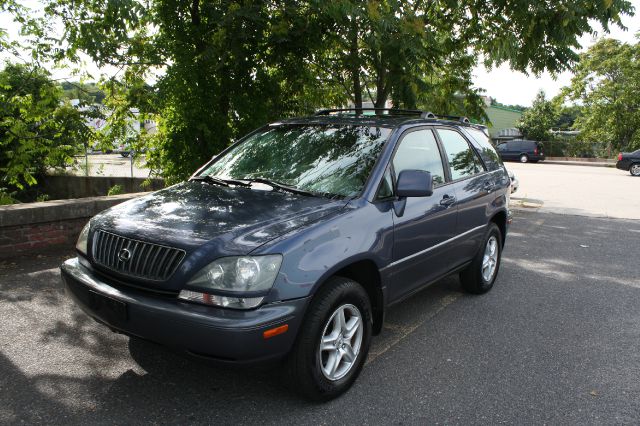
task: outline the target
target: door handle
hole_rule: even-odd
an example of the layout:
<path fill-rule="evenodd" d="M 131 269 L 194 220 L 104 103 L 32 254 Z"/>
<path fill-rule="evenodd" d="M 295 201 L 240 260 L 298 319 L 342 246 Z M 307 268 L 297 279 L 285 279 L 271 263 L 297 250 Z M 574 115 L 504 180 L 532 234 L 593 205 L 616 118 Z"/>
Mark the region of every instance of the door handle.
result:
<path fill-rule="evenodd" d="M 456 202 L 456 197 L 454 196 L 449 196 L 446 193 L 440 201 L 440 205 L 447 207 L 450 206 Z"/>
<path fill-rule="evenodd" d="M 487 192 L 491 192 L 493 191 L 495 187 L 493 183 L 489 181 L 486 181 L 483 186 L 484 188 Z"/>

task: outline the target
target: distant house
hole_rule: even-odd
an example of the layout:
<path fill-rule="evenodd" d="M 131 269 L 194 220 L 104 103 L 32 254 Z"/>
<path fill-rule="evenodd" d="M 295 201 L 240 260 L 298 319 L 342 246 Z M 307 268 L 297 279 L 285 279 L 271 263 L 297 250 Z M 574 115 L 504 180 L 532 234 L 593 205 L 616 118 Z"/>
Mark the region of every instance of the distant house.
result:
<path fill-rule="evenodd" d="M 495 141 L 502 140 L 510 140 L 521 136 L 520 132 L 516 129 L 516 124 L 522 116 L 522 112 L 517 110 L 495 105 L 487 105 L 485 108 L 485 112 L 491 123 L 489 126 L 489 131 L 491 139 Z"/>

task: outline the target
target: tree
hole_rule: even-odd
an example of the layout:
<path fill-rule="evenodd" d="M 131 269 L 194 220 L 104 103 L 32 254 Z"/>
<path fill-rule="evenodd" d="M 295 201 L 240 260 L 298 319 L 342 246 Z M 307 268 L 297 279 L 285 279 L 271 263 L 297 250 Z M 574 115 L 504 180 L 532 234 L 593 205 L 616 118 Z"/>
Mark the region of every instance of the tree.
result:
<path fill-rule="evenodd" d="M 544 91 L 540 91 L 536 96 L 531 107 L 525 111 L 516 126 L 525 138 L 540 141 L 545 141 L 551 139 L 550 131 L 557 122 L 558 115 L 552 101 L 547 100 Z"/>
<path fill-rule="evenodd" d="M 441 113 L 458 113 L 483 118 L 479 94 L 472 86 L 470 76 L 476 55 L 482 55 L 487 66 L 508 62 L 514 69 L 533 72 L 565 70 L 577 58 L 578 38 L 591 30 L 589 19 L 598 20 L 606 30 L 609 24 L 620 24 L 620 15 L 633 13 L 631 4 L 625 0 L 593 2 L 589 0 L 531 1 L 525 6 L 510 0 L 421 1 L 384 0 L 356 1 L 286 0 L 277 2 L 181 0 L 48 0 L 47 13 L 63 20 L 65 31 L 63 39 L 48 48 L 46 40 L 39 43 L 39 52 L 50 52 L 55 58 L 77 60 L 80 52 L 88 54 L 98 65 L 111 65 L 120 70 L 117 83 L 142 112 L 158 117 L 160 132 L 152 138 L 158 149 L 151 151 L 150 161 L 169 178 L 182 179 L 235 138 L 264 123 L 283 116 L 309 112 L 320 106 L 341 105 L 351 100 L 359 109 L 367 96 L 379 107 L 391 99 L 395 107 L 421 107 Z M 144 84 L 154 70 L 162 73 L 153 88 Z"/>
<path fill-rule="evenodd" d="M 563 90 L 568 99 L 579 102 L 581 106 L 581 113 L 574 123 L 574 128 L 580 129 L 580 140 L 591 143 L 601 143 L 616 151 L 625 151 L 640 148 L 640 43 L 629 44 L 610 39 L 604 39 L 591 46 L 581 57 L 570 86 Z"/>
<path fill-rule="evenodd" d="M 16 64 L 7 64 L 0 74 L 0 187 L 4 188 L 11 187 L 21 189 L 36 183 L 36 176 L 45 172 L 48 168 L 59 167 L 72 163 L 74 154 L 78 152 L 83 142 L 91 137 L 90 130 L 86 125 L 81 113 L 67 103 L 62 102 L 62 92 L 58 85 L 51 81 L 48 72 L 38 67 Z"/>

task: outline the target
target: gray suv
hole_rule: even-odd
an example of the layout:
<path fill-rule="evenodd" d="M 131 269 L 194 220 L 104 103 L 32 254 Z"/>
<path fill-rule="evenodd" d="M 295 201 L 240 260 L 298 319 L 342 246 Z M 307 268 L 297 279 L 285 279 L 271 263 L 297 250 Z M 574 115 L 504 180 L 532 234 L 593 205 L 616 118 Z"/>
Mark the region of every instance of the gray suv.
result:
<path fill-rule="evenodd" d="M 186 181 L 113 207 L 92 218 L 81 233 L 77 245 L 78 256 L 61 265 L 63 281 L 69 294 L 88 315 L 115 331 L 168 345 L 221 363 L 242 364 L 282 359 L 297 390 L 312 399 L 325 400 L 338 396 L 351 386 L 365 363 L 372 336 L 381 332 L 386 308 L 447 275 L 459 272 L 463 288 L 472 293 L 485 293 L 494 286 L 510 219 L 508 207 L 511 180 L 483 130 L 461 119 L 417 111 L 387 110 L 326 110 L 314 116 L 280 121 L 260 128 L 216 156 Z"/>

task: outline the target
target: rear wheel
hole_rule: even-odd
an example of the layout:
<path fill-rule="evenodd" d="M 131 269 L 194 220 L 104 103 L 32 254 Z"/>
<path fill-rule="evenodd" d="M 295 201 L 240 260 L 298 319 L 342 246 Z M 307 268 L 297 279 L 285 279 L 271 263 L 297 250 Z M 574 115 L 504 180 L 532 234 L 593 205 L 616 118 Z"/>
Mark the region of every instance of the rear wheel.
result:
<path fill-rule="evenodd" d="M 636 176 L 640 176 L 640 163 L 635 163 L 633 164 L 632 164 L 629 170 L 631 175 Z"/>
<path fill-rule="evenodd" d="M 527 163 L 529 161 L 529 157 L 525 154 L 522 154 L 519 159 L 521 163 Z"/>
<path fill-rule="evenodd" d="M 309 307 L 297 341 L 289 359 L 289 373 L 296 391 L 301 392 L 307 397 L 314 400 L 327 400 L 335 398 L 349 389 L 359 374 L 364 364 L 369 349 L 372 329 L 372 312 L 367 293 L 357 282 L 346 278 L 334 277 L 326 284 L 314 298 Z"/>
<path fill-rule="evenodd" d="M 498 227 L 495 223 L 491 222 L 486 232 L 483 244 L 470 265 L 460 273 L 460 277 L 462 286 L 467 292 L 475 294 L 480 294 L 488 292 L 492 288 L 498 273 L 500 264 L 502 248 L 502 236 Z"/>

